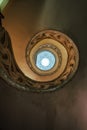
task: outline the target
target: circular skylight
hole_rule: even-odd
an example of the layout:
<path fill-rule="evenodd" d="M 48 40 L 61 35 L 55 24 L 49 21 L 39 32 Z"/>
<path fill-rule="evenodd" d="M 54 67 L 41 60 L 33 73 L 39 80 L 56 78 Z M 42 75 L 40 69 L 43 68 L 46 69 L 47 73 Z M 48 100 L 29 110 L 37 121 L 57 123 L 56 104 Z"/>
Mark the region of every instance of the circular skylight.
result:
<path fill-rule="evenodd" d="M 47 67 L 50 63 L 49 59 L 47 58 L 43 58 L 41 62 L 41 64 L 45 67 Z"/>
<path fill-rule="evenodd" d="M 39 68 L 41 70 L 46 71 L 52 69 L 54 66 L 56 61 L 55 56 L 52 52 L 45 50 L 43 51 L 39 51 L 41 52 L 37 53 L 36 60 L 36 64 L 37 68 Z"/>

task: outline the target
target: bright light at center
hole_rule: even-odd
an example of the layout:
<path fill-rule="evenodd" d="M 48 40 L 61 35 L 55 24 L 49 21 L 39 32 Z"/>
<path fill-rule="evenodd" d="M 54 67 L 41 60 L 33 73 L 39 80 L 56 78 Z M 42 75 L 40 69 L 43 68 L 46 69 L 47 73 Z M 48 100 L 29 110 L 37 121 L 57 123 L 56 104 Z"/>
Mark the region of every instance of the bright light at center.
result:
<path fill-rule="evenodd" d="M 44 66 L 48 66 L 50 63 L 48 58 L 43 58 L 41 62 L 42 65 Z"/>
<path fill-rule="evenodd" d="M 39 70 L 47 71 L 53 68 L 55 64 L 56 61 L 55 56 L 53 53 L 47 50 L 43 50 L 41 51 L 36 54 L 36 59 L 35 60 L 37 61 L 35 61 L 37 68 L 41 69 Z"/>

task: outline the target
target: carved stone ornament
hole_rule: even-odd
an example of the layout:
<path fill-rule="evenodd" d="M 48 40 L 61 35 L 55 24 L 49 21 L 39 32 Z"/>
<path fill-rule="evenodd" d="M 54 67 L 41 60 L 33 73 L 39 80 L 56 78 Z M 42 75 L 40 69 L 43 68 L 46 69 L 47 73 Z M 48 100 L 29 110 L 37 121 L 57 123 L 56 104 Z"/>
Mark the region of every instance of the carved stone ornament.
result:
<path fill-rule="evenodd" d="M 30 70 L 31 70 L 28 76 L 26 76 L 18 66 L 15 60 L 12 45 L 8 32 L 1 26 L 0 27 L 0 76 L 9 84 L 14 87 L 25 90 L 29 91 L 40 92 L 52 91 L 62 86 L 72 78 L 76 71 L 78 66 L 79 58 L 78 50 L 76 46 L 72 40 L 69 37 L 62 33 L 58 31 L 52 30 L 45 30 L 40 32 L 35 35 L 27 45 L 25 52 L 25 56 L 26 62 Z M 40 69 L 36 66 L 36 61 L 37 55 L 39 52 L 46 51 L 44 50 L 51 52 L 55 57 L 55 62 L 54 66 L 50 69 L 45 71 Z"/>

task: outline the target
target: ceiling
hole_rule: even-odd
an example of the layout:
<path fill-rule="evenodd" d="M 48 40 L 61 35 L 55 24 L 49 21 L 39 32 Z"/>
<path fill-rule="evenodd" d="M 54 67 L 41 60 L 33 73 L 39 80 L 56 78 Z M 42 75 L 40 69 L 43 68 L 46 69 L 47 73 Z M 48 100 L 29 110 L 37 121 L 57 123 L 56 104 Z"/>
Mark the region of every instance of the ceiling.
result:
<path fill-rule="evenodd" d="M 7 6 L 3 11 L 5 18 L 3 21 L 3 25 L 9 33 L 10 37 L 11 37 L 12 43 L 14 50 L 16 61 L 22 61 L 23 54 L 20 49 L 25 48 L 32 36 L 38 32 L 45 29 L 53 29 L 61 31 L 68 35 L 76 44 L 79 49 L 80 57 L 79 69 L 73 79 L 62 88 L 56 91 L 48 93 L 36 93 L 28 92 L 16 89 L 9 85 L 1 79 L 0 80 L 0 130 L 10 129 L 15 130 L 23 129 L 25 130 L 29 129 L 33 130 L 36 129 L 49 130 L 47 129 L 54 130 L 87 130 L 87 93 L 87 57 L 86 59 L 87 51 L 86 52 L 87 44 L 86 39 L 87 31 L 87 14 L 86 16 L 87 9 L 86 4 L 87 4 L 86 0 L 79 0 L 79 2 L 74 0 L 65 0 L 67 1 L 61 0 L 25 0 L 27 1 L 21 0 L 11 0 Z M 20 55 L 20 58 L 17 56 Z M 20 62 L 19 65 L 20 67 Z"/>

